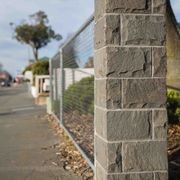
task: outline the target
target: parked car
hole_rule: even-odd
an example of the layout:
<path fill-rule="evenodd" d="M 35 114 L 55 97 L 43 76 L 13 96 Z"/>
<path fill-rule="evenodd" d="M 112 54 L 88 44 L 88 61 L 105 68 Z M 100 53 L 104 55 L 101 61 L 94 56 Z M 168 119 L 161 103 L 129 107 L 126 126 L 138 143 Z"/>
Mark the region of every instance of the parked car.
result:
<path fill-rule="evenodd" d="M 8 80 L 4 80 L 2 81 L 1 82 L 1 87 L 10 87 L 11 86 L 11 82 Z"/>

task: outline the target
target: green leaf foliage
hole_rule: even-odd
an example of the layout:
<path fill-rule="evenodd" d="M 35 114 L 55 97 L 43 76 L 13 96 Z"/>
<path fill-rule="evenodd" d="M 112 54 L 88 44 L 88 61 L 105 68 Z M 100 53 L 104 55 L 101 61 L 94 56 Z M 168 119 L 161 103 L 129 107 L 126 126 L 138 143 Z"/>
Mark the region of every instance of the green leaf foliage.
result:
<path fill-rule="evenodd" d="M 26 21 L 14 27 L 14 38 L 18 41 L 25 44 L 29 45 L 32 48 L 35 59 L 36 60 L 38 60 L 38 50 L 43 47 L 44 47 L 54 39 L 57 40 L 61 40 L 62 38 L 62 36 L 58 34 L 55 33 L 55 32 L 49 24 L 49 21 L 47 16 L 44 11 L 39 11 L 34 14 L 30 16 L 30 21 L 28 22 Z M 15 25 L 13 24 L 15 23 L 10 23 L 11 26 Z"/>
<path fill-rule="evenodd" d="M 64 95 L 64 99 L 63 103 L 64 109 L 66 112 L 70 111 L 74 111 L 76 110 L 83 114 L 89 114 L 87 113 L 93 114 L 94 112 L 94 77 L 86 77 L 88 78 L 83 78 L 83 79 L 69 86 L 67 90 L 65 90 Z"/>
<path fill-rule="evenodd" d="M 33 75 L 49 75 L 49 61 L 47 60 L 40 60 L 36 61 L 32 64 L 29 65 L 24 69 L 23 74 L 27 71 L 32 71 Z"/>
<path fill-rule="evenodd" d="M 180 93 L 174 90 L 168 90 L 167 97 L 167 107 L 168 115 L 169 123 L 173 123 L 180 122 Z"/>
<path fill-rule="evenodd" d="M 77 110 L 83 114 L 87 114 L 88 113 L 93 114 L 94 112 L 94 77 L 87 77 L 89 78 L 84 78 L 80 81 L 75 83 L 74 84 L 69 86 L 69 88 L 65 91 L 64 96 L 64 108 L 66 112 L 70 111 L 74 111 Z M 176 91 L 172 90 L 168 90 L 167 95 L 167 105 L 168 119 L 169 123 L 175 123 L 180 122 L 180 93 Z"/>
<path fill-rule="evenodd" d="M 49 75 L 49 61 L 36 61 L 32 66 L 32 71 L 33 75 Z"/>

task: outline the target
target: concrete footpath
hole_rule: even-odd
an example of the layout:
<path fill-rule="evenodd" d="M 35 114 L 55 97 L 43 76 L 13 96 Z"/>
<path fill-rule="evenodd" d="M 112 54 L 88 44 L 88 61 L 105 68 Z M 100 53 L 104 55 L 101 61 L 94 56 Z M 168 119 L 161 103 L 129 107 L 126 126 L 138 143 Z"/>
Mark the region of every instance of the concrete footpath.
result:
<path fill-rule="evenodd" d="M 58 143 L 58 138 L 54 135 L 53 131 L 47 121 L 44 117 L 45 113 L 45 107 L 38 106 L 34 105 L 33 99 L 27 92 L 27 85 L 19 85 L 21 86 L 6 88 L 0 88 L 0 180 L 76 180 L 81 179 L 72 174 L 64 170 L 62 166 L 56 166 L 57 154 L 58 151 L 56 147 Z"/>

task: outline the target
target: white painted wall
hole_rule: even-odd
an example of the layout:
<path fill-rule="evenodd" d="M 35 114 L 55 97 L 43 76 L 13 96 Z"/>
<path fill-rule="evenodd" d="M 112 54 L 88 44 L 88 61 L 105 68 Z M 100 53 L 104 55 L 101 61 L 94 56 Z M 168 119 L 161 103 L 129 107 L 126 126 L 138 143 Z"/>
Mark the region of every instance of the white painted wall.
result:
<path fill-rule="evenodd" d="M 24 79 L 27 80 L 29 80 L 32 85 L 33 81 L 33 76 L 32 71 L 26 71 L 24 75 Z"/>
<path fill-rule="evenodd" d="M 84 78 L 87 77 L 95 76 L 94 75 L 94 68 L 81 68 L 75 69 L 65 68 L 64 71 L 64 85 L 66 90 L 69 86 L 75 82 L 79 81 Z"/>

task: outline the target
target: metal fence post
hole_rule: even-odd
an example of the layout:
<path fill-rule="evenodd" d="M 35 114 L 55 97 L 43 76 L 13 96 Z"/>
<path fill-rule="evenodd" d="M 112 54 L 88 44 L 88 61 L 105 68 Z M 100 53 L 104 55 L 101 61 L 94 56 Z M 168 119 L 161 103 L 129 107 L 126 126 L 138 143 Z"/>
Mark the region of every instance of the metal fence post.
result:
<path fill-rule="evenodd" d="M 60 123 L 62 126 L 63 122 L 63 51 L 61 47 L 59 51 L 60 55 Z"/>
<path fill-rule="evenodd" d="M 53 110 L 53 109 L 52 105 L 53 107 L 52 103 L 53 105 L 53 89 L 52 76 L 52 60 L 50 57 L 49 62 L 49 68 L 50 82 L 50 101 L 51 105 L 50 110 L 51 108 L 51 114 Z"/>

